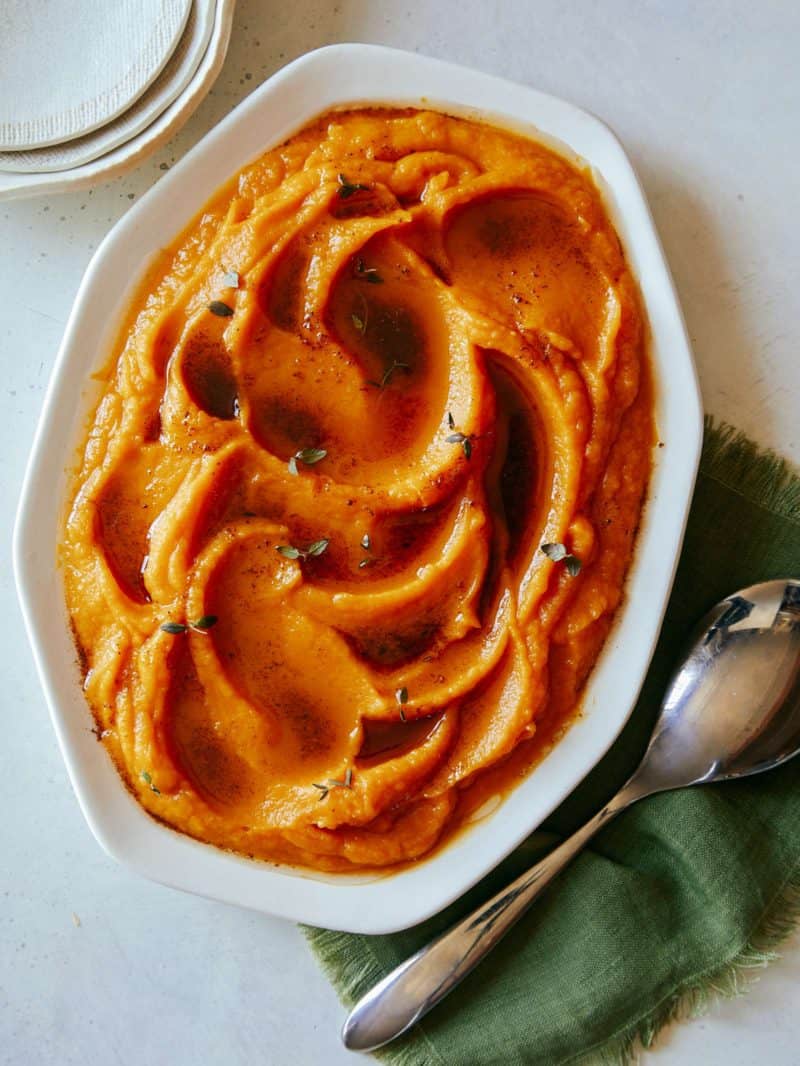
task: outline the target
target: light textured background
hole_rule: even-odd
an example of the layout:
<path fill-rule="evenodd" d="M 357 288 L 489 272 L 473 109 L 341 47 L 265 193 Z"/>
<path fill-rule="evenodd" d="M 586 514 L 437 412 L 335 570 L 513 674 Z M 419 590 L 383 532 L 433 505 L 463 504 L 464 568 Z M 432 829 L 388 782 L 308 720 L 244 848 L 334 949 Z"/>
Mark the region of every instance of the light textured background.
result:
<path fill-rule="evenodd" d="M 342 1011 L 293 926 L 143 882 L 108 860 L 91 838 L 70 791 L 21 627 L 9 565 L 13 513 L 42 396 L 73 296 L 92 252 L 112 224 L 184 151 L 274 70 L 299 54 L 324 43 L 353 40 L 389 44 L 455 60 L 561 95 L 599 114 L 618 132 L 643 180 L 681 295 L 698 362 L 707 410 L 733 421 L 761 441 L 800 460 L 800 310 L 797 218 L 800 10 L 795 3 L 549 0 L 414 0 L 345 0 L 335 5 L 322 0 L 239 0 L 230 52 L 217 86 L 177 138 L 133 174 L 94 190 L 0 207 L 0 358 L 2 362 L 0 450 L 2 740 L 0 744 L 0 890 L 0 1061 L 21 1066 L 42 1063 L 233 1066 L 359 1062 L 337 1043 Z M 800 936 L 742 999 L 715 1005 L 708 1017 L 671 1029 L 645 1059 L 647 1065 L 794 1066 L 800 1061 Z M 536 993 L 531 989 L 531 1026 L 536 1026 Z"/>

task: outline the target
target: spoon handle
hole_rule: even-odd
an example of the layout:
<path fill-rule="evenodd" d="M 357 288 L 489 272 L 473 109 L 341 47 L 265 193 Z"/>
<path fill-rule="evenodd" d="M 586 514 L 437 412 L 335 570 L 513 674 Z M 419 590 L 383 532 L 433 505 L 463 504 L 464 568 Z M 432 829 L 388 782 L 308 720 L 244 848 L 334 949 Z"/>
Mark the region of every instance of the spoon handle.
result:
<path fill-rule="evenodd" d="M 557 874 L 570 862 L 601 827 L 643 794 L 630 781 L 605 808 L 542 860 L 449 930 L 394 969 L 358 1002 L 347 1017 L 342 1033 L 344 1045 L 353 1050 L 371 1051 L 398 1037 L 418 1021 L 467 976 L 526 911 Z"/>

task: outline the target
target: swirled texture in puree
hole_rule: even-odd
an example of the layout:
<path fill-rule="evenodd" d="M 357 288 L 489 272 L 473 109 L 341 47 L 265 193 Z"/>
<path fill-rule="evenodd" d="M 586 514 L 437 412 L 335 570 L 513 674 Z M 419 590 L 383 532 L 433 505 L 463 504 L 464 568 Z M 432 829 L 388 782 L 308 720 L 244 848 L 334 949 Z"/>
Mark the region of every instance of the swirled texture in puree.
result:
<path fill-rule="evenodd" d="M 163 256 L 132 307 L 88 436 L 62 544 L 68 604 L 86 671 L 85 693 L 119 769 L 147 811 L 181 831 L 239 852 L 326 869 L 385 866 L 425 855 L 457 823 L 470 783 L 509 781 L 491 774 L 545 722 L 550 727 L 572 712 L 619 603 L 649 471 L 653 427 L 636 290 L 591 177 L 537 143 L 482 125 L 428 112 L 354 111 L 327 115 L 241 172 Z M 542 543 L 561 544 L 583 564 L 577 576 L 541 550 Z M 211 627 L 169 634 L 161 625 L 195 621 L 216 615 Z"/>

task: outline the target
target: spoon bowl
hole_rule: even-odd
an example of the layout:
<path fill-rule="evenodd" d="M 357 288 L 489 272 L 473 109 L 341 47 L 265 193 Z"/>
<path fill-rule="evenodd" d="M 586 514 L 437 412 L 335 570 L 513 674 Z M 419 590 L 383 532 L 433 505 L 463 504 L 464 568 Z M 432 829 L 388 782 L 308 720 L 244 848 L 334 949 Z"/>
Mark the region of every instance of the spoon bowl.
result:
<path fill-rule="evenodd" d="M 569 839 L 466 918 L 392 971 L 357 1003 L 346 1020 L 342 1035 L 343 1043 L 352 1050 L 371 1050 L 395 1039 L 423 1017 L 477 965 L 602 826 L 637 800 L 652 794 L 689 785 L 728 780 L 763 772 L 782 764 L 800 751 L 800 580 L 780 579 L 749 586 L 723 599 L 699 623 L 682 663 L 670 681 L 649 746 L 637 770 L 612 800 Z"/>
<path fill-rule="evenodd" d="M 747 587 L 719 602 L 699 623 L 684 659 L 669 684 L 650 744 L 634 777 L 649 793 L 693 784 L 732 779 L 771 769 L 795 755 L 800 747 L 800 581 L 775 580 Z"/>

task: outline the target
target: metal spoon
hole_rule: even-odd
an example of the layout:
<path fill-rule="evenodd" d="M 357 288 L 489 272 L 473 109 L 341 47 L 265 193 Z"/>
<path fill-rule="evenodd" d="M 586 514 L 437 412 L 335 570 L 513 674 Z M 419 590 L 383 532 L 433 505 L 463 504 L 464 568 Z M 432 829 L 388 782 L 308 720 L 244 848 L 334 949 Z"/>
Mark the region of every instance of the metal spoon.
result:
<path fill-rule="evenodd" d="M 757 584 L 733 594 L 715 606 L 701 622 L 684 661 L 671 680 L 648 749 L 634 774 L 604 809 L 544 859 L 463 920 L 392 971 L 356 1004 L 345 1022 L 341 1038 L 348 1049 L 367 1051 L 382 1046 L 405 1032 L 445 997 L 491 950 L 547 886 L 604 824 L 636 801 L 659 792 L 695 784 L 722 781 L 771 770 L 800 752 L 800 580 L 786 579 Z"/>

